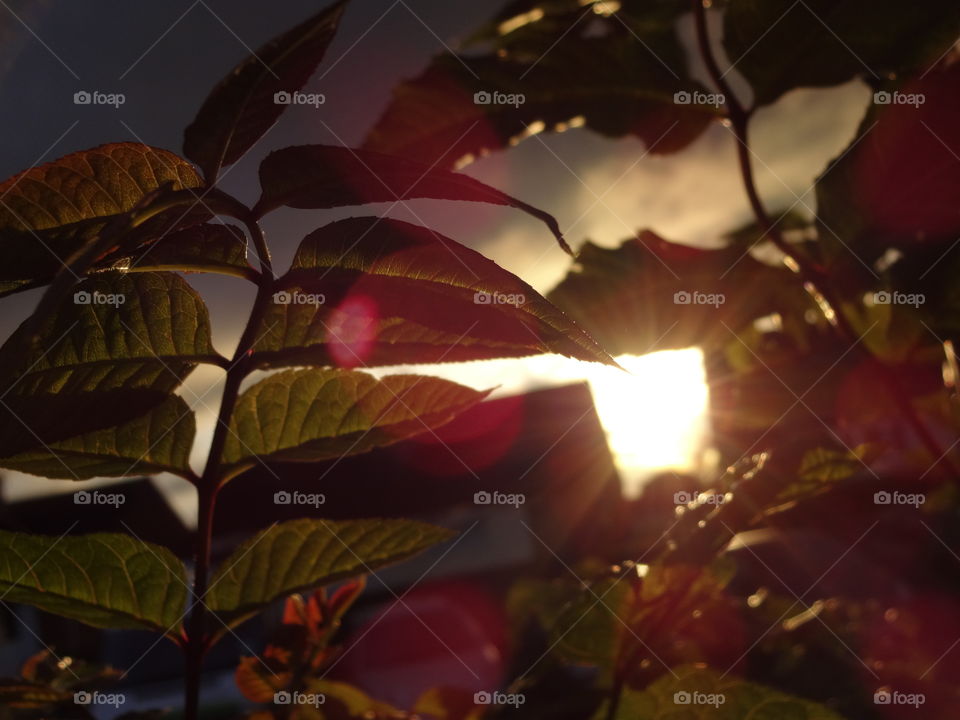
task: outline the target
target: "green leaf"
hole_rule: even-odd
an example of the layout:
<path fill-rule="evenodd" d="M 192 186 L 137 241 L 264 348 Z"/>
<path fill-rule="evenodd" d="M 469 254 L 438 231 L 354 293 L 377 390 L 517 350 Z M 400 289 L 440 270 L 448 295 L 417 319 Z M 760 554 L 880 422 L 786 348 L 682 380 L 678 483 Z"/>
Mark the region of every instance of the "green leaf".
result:
<path fill-rule="evenodd" d="M 78 434 L 76 425 L 68 419 L 51 417 L 42 429 L 47 438 L 62 437 L 66 439 L 44 441 L 39 435 L 11 423 L 12 429 L 0 443 L 0 467 L 55 479 L 83 480 L 95 477 L 128 476 L 170 472 L 186 477 L 190 475 L 189 458 L 195 435 L 195 417 L 188 405 L 179 396 L 170 396 L 145 414 L 118 425 Z"/>
<path fill-rule="evenodd" d="M 135 251 L 117 252 L 103 259 L 99 264 L 103 268 L 131 272 L 172 271 L 197 272 L 211 272 L 251 279 L 255 277 L 255 272 L 247 261 L 247 244 L 242 230 L 232 225 L 210 224 L 199 224 L 167 235 L 145 248 L 139 247 Z"/>
<path fill-rule="evenodd" d="M 764 265 L 738 247 L 704 250 L 669 242 L 646 230 L 636 238 L 625 241 L 618 249 L 606 249 L 589 242 L 580 250 L 575 267 L 547 297 L 595 337 L 612 355 L 697 346 L 709 348 L 721 347 L 732 339 L 731 332 L 751 327 L 755 320 L 774 313 L 801 319 L 811 303 L 793 275 L 786 269 Z"/>
<path fill-rule="evenodd" d="M 399 221 L 375 218 L 352 218 L 328 225 L 307 236 L 298 250 L 289 273 L 278 282 L 276 300 L 265 313 L 254 349 L 254 363 L 263 366 L 308 365 L 366 366 L 469 360 L 557 353 L 585 360 L 613 363 L 609 356 L 586 334 L 530 286 L 480 254 L 430 230 Z"/>
<path fill-rule="evenodd" d="M 721 676 L 715 671 L 698 666 L 688 665 L 675 668 L 652 683 L 644 690 L 625 689 L 613 719 L 618 720 L 736 720 L 743 718 L 754 720 L 843 720 L 840 716 L 823 705 L 783 693 L 771 688 L 727 675 Z M 606 703 L 594 716 L 594 720 L 610 717 Z"/>
<path fill-rule="evenodd" d="M 882 78 L 906 76 L 929 69 L 954 43 L 960 33 L 960 5 L 950 0 L 920 0 L 916 3 L 885 2 L 879 3 L 868 0 L 808 0 L 799 3 L 792 0 L 730 0 L 724 11 L 724 43 L 728 55 L 753 88 L 756 105 L 770 104 L 791 89 L 808 86 L 818 87 L 838 85 L 860 75 L 869 81 Z"/>
<path fill-rule="evenodd" d="M 222 362 L 210 343 L 209 318 L 201 297 L 181 278 L 173 273 L 107 274 L 92 277 L 76 287 L 77 294 L 55 312 L 40 319 L 38 344 L 29 342 L 29 325 L 23 324 L 0 349 L 3 393 L 0 397 L 0 457 L 11 459 L 26 452 L 31 464 L 46 446 L 68 450 L 114 442 L 113 435 L 97 433 L 115 427 L 116 440 L 146 432 L 140 423 L 147 422 L 144 415 L 163 402 L 199 362 Z M 174 467 L 181 467 L 179 449 L 192 431 L 192 424 L 171 423 L 171 411 L 155 416 L 176 429 L 177 446 L 156 455 Z M 89 300 L 88 305 L 74 300 Z"/>
<path fill-rule="evenodd" d="M 233 414 L 223 456 L 226 476 L 231 477 L 262 461 L 315 462 L 364 452 L 376 447 L 392 444 L 444 424 L 482 400 L 487 394 L 438 378 L 410 375 L 389 376 L 379 380 L 366 373 L 333 369 L 286 370 L 272 375 L 248 389 L 240 396 Z"/>
<path fill-rule="evenodd" d="M 103 273 L 77 285 L 74 295 L 53 314 L 43 319 L 38 327 L 40 344 L 32 348 L 23 335 L 24 326 L 17 330 L 0 349 L 0 362 L 15 395 L 90 393 L 123 388 L 147 388 L 165 392 L 173 390 L 199 362 L 221 363 L 211 343 L 208 311 L 199 294 L 179 276 L 173 273 Z M 25 356 L 20 353 L 25 346 L 29 350 Z"/>
<path fill-rule="evenodd" d="M 6 291 L 32 281 L 49 281 L 74 253 L 97 235 L 110 220 L 132 209 L 148 194 L 166 185 L 173 190 L 199 187 L 202 182 L 192 165 L 171 152 L 136 143 L 115 143 L 71 154 L 14 176 L 0 184 L 0 286 Z M 174 209 L 150 221 L 146 229 L 155 232 L 170 226 L 178 218 L 185 220 L 183 210 Z"/>
<path fill-rule="evenodd" d="M 796 481 L 789 484 L 778 493 L 776 499 L 780 504 L 804 499 L 829 490 L 845 480 L 861 472 L 869 472 L 868 468 L 877 448 L 868 444 L 862 444 L 852 449 L 838 449 L 819 447 L 807 451 L 802 458 Z"/>
<path fill-rule="evenodd" d="M 82 536 L 52 537 L 0 531 L 0 589 L 7 602 L 23 603 L 100 628 L 148 629 L 171 635 L 178 630 L 186 602 L 186 579 L 183 564 L 167 548 L 142 542 L 123 534 L 95 534 Z"/>
<path fill-rule="evenodd" d="M 643 140 L 652 153 L 677 152 L 698 137 L 718 114 L 716 105 L 674 103 L 674 93 L 704 90 L 687 76 L 687 63 L 675 29 L 677 17 L 689 8 L 680 3 L 627 0 L 615 3 L 567 0 L 560 2 L 514 3 L 475 39 L 488 53 L 480 56 L 445 54 L 436 57 L 421 76 L 398 85 L 390 104 L 365 141 L 364 148 L 448 167 L 461 166 L 491 151 L 506 149 L 538 131 L 559 131 L 584 125 L 608 137 L 633 135 Z M 477 93 L 500 94 L 502 101 L 476 103 Z"/>
<path fill-rule="evenodd" d="M 386 565 L 397 562 L 450 538 L 454 534 L 445 529 L 410 520 L 390 519 L 373 519 L 338 521 L 299 519 L 276 524 L 243 543 L 225 561 L 212 579 L 206 601 L 208 607 L 230 625 L 237 624 L 279 598 L 373 571 Z"/>
<path fill-rule="evenodd" d="M 516 208 L 544 222 L 566 251 L 570 252 L 555 219 L 548 214 L 466 175 L 446 171 L 416 160 L 394 157 L 371 151 L 335 146 L 308 145 L 290 147 L 270 153 L 260 166 L 261 197 L 253 211 L 259 217 L 281 206 L 305 209 L 319 209 L 421 198 L 481 202 Z"/>
<path fill-rule="evenodd" d="M 297 91 L 305 84 L 321 61 L 336 32 L 346 3 L 338 2 L 273 40 L 242 61 L 216 86 L 205 101 L 193 123 L 186 129 L 184 139 L 184 154 L 202 168 L 207 179 L 213 182 L 221 168 L 234 163 L 277 121 L 287 105 L 275 102 L 275 93 Z"/>

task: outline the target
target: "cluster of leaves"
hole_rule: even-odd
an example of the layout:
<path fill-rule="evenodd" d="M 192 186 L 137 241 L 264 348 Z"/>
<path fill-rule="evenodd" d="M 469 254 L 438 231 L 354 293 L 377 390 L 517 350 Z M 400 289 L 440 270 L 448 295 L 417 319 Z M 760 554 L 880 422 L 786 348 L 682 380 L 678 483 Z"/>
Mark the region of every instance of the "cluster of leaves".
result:
<path fill-rule="evenodd" d="M 687 708 L 685 717 L 837 717 L 827 709 L 704 670 L 704 666 L 743 671 L 767 662 L 777 671 L 758 673 L 782 687 L 795 682 L 790 658 L 845 641 L 855 647 L 867 643 L 863 622 L 833 623 L 824 608 L 762 593 L 748 597 L 721 582 L 691 582 L 691 578 L 715 578 L 714 565 L 735 531 L 764 526 L 831 491 L 868 492 L 890 486 L 927 490 L 941 499 L 924 507 L 929 515 L 954 507 L 944 487 L 955 482 L 953 443 L 959 428 L 955 405 L 957 318 L 955 241 L 960 225 L 955 203 L 960 185 L 956 44 L 960 31 L 960 6 L 935 0 L 908 7 L 894 4 L 727 0 L 709 11 L 688 2 L 516 0 L 472 36 L 461 53 L 441 53 L 420 76 L 400 85 L 363 147 L 459 167 L 534 135 L 583 127 L 610 137 L 635 136 L 653 153 L 672 153 L 689 146 L 725 109 L 673 101 L 676 93 L 707 91 L 691 74 L 682 40 L 692 16 L 722 16 L 722 45 L 733 66 L 712 79 L 727 93 L 726 74 L 738 75 L 749 87 L 750 101 L 727 97 L 732 136 L 743 142 L 752 115 L 800 87 L 832 87 L 857 79 L 874 91 L 924 98 L 919 104 L 873 102 L 851 144 L 823 170 L 807 200 L 728 234 L 724 248 L 701 250 L 643 231 L 614 249 L 587 242 L 568 276 L 547 297 L 613 355 L 698 346 L 706 354 L 717 448 L 727 463 L 767 448 L 754 467 L 737 466 L 709 483 L 732 500 L 720 506 L 706 502 L 682 508 L 667 550 L 638 578 L 632 565 L 619 574 L 581 568 L 591 587 L 554 580 L 521 582 L 512 601 L 519 623 L 532 618 L 544 636 L 543 650 L 556 662 L 539 677 L 514 687 L 535 695 L 555 669 L 586 665 L 597 671 L 589 680 L 562 670 L 555 688 L 576 684 L 581 698 L 592 697 L 596 718 L 680 717 L 670 693 L 723 686 L 735 703 L 720 710 Z M 930 669 L 938 653 L 874 678 L 920 688 L 945 703 L 927 708 L 931 717 L 949 717 L 958 697 L 943 692 Z M 857 716 L 875 711 L 861 681 L 801 688 Z M 677 304 L 675 294 L 692 290 L 727 299 L 722 305 Z M 771 622 L 778 629 L 751 653 L 748 641 L 733 658 L 720 656 L 743 636 L 768 634 Z M 524 104 L 473 102 L 477 92 L 525 95 Z M 527 711 L 581 716 L 549 698 L 533 709 Z M 886 292 L 925 298 L 915 305 L 878 300 Z M 836 667 L 857 678 L 863 670 L 847 653 Z M 709 69 L 712 53 L 706 31 L 698 49 Z M 809 623 L 830 631 L 811 639 L 799 631 Z M 708 621 L 690 631 L 691 608 Z M 843 605 L 850 617 L 865 611 L 854 601 Z M 748 149 L 744 181 L 753 191 Z M 940 377 L 946 359 L 948 384 Z"/>
<path fill-rule="evenodd" d="M 358 217 L 323 226 L 304 239 L 288 272 L 276 278 L 257 221 L 279 207 L 322 209 L 413 198 L 482 202 L 516 208 L 544 222 L 563 248 L 566 244 L 551 216 L 471 178 L 417 161 L 368 150 L 326 146 L 290 147 L 273 152 L 260 164 L 261 198 L 249 209 L 217 188 L 219 173 L 247 153 L 285 108 L 272 100 L 276 92 L 299 90 L 320 63 L 345 7 L 338 3 L 268 44 L 228 74 L 209 96 L 185 134 L 184 157 L 137 143 L 117 143 L 75 153 L 0 182 L 0 248 L 3 294 L 49 285 L 35 312 L 0 348 L 0 467 L 66 480 L 173 472 L 196 484 L 203 505 L 229 480 L 259 463 L 313 462 L 367 451 L 443 425 L 487 395 L 438 378 L 402 375 L 377 378 L 352 368 L 528 355 L 553 351 L 589 361 L 613 362 L 597 344 L 529 285 L 458 242 L 425 228 L 376 217 Z M 212 508 L 201 515 L 194 587 L 182 561 L 164 548 L 121 533 L 55 537 L 0 532 L 0 587 L 4 597 L 101 628 L 145 629 L 167 636 L 195 659 L 231 629 L 281 598 L 375 570 L 449 538 L 449 531 L 412 521 L 298 519 L 274 525 L 244 543 L 207 577 Z M 182 276 L 191 272 L 217 273 L 256 282 L 259 291 L 245 331 L 230 359 L 214 349 L 205 301 Z M 228 375 L 219 423 L 204 473 L 195 473 L 188 462 L 195 437 L 195 413 L 176 390 L 199 364 L 219 365 Z M 522 306 L 478 304 L 475 293 L 520 293 L 528 299 Z M 275 298 L 291 292 L 322 293 L 323 304 L 282 303 Z M 239 392 L 240 382 L 253 371 L 286 368 Z M 255 244 L 260 268 L 248 262 L 248 240 Z"/>
<path fill-rule="evenodd" d="M 760 442 L 775 451 L 714 480 L 731 502 L 683 507 L 669 545 L 650 565 L 595 573 L 593 585 L 530 582 L 518 588 L 512 603 L 519 623 L 532 618 L 545 636 L 554 667 L 589 666 L 596 671 L 585 685 L 597 720 L 676 715 L 675 692 L 723 693 L 726 716 L 836 718 L 826 707 L 728 674 L 750 670 L 728 640 L 749 633 L 725 563 L 716 561 L 733 532 L 763 525 L 774 514 L 881 466 L 875 452 L 904 428 L 890 426 L 895 415 L 917 418 L 908 438 L 880 457 L 900 474 L 933 464 L 916 425 L 956 432 L 942 383 L 928 383 L 946 340 L 958 341 L 948 244 L 960 228 L 954 205 L 960 173 L 935 142 L 957 137 L 956 64 L 941 61 L 960 33 L 960 6 L 941 0 L 920 0 L 919 5 L 733 0 L 723 2 L 723 47 L 753 92 L 746 118 L 799 86 L 827 87 L 861 77 L 874 89 L 922 92 L 924 110 L 894 104 L 871 109 L 854 144 L 826 169 L 816 185 L 817 213 L 812 222 L 791 214 L 731 234 L 721 250 L 693 249 L 644 231 L 612 250 L 587 243 L 569 275 L 547 298 L 485 257 L 427 228 L 374 216 L 328 223 L 304 238 L 288 271 L 276 278 L 257 223 L 278 207 L 323 209 L 420 198 L 482 202 L 515 208 L 544 222 L 563 248 L 568 247 L 551 216 L 455 170 L 485 153 L 505 149 L 536 133 L 584 127 L 611 137 L 635 136 L 658 154 L 684 149 L 725 113 L 716 107 L 675 102 L 675 95 L 707 90 L 693 79 L 678 29 L 692 8 L 676 0 L 516 0 L 470 39 L 467 53 L 439 55 L 421 76 L 402 85 L 361 148 L 302 146 L 273 151 L 260 165 L 261 198 L 249 209 L 216 187 L 221 171 L 245 155 L 285 109 L 272 96 L 301 89 L 321 61 L 345 7 L 340 2 L 268 44 L 223 78 L 186 132 L 183 156 L 133 143 L 108 144 L 26 171 L 0 184 L 0 292 L 50 285 L 35 312 L 0 350 L 0 466 L 66 480 L 172 471 L 195 483 L 210 512 L 200 516 L 202 538 L 218 488 L 260 462 L 316 462 L 391 444 L 449 421 L 486 395 L 438 378 L 400 375 L 379 380 L 354 368 L 557 353 L 610 364 L 610 355 L 695 345 L 704 349 L 714 383 L 719 450 L 728 461 L 751 454 Z M 184 564 L 167 550 L 121 534 L 56 538 L 0 533 L 0 587 L 10 598 L 96 626 L 147 629 L 167 636 L 195 659 L 227 631 L 281 598 L 357 576 L 447 539 L 448 532 L 412 521 L 302 519 L 274 525 L 241 546 L 191 592 Z M 329 713 L 389 717 L 404 714 L 322 678 L 336 651 L 332 636 L 360 586 L 350 585 L 331 597 L 321 592 L 289 599 L 281 633 L 265 654 L 270 668 L 244 658 L 237 679 L 250 700 L 269 703 L 269 693 L 321 689 L 339 702 Z M 215 272 L 257 283 L 257 300 L 237 349 L 229 359 L 213 348 L 205 304 L 180 273 Z M 228 374 L 219 424 L 205 471 L 199 476 L 187 463 L 196 433 L 193 412 L 176 390 L 199 363 L 220 366 Z M 803 239 L 776 246 L 812 277 L 761 261 L 753 247 L 800 225 Z M 866 292 L 924 292 L 923 309 L 864 302 Z M 471 705 L 453 711 L 440 691 L 422 700 L 424 712 L 448 720 L 479 715 Z M 730 299 L 722 307 L 677 303 L 673 295 L 691 288 Z M 522 293 L 523 305 L 477 304 L 475 293 Z M 477 103 L 476 93 L 524 94 L 524 104 Z M 324 303 L 274 303 L 280 293 L 323 295 Z M 872 389 L 913 375 L 917 381 L 889 396 Z M 247 374 L 279 368 L 277 372 L 238 392 Z M 206 576 L 207 552 L 201 543 L 196 563 Z M 248 241 L 254 244 L 260 268 L 247 261 Z M 188 612 L 215 622 L 183 623 Z M 688 717 L 708 717 L 712 708 L 697 707 Z M 890 197 L 916 175 L 906 195 Z"/>

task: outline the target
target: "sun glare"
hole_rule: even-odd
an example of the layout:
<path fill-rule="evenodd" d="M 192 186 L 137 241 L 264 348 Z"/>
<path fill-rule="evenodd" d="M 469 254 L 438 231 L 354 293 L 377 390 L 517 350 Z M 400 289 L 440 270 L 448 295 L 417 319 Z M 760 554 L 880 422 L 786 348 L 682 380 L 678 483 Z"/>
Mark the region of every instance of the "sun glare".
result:
<path fill-rule="evenodd" d="M 593 394 L 598 414 L 607 436 L 609 445 L 623 477 L 627 494 L 634 495 L 644 479 L 657 470 L 691 470 L 696 467 L 707 433 L 708 391 L 702 353 L 698 348 L 657 352 L 642 356 L 621 356 L 616 359 L 630 374 L 607 367 L 592 368 L 587 377 Z"/>
<path fill-rule="evenodd" d="M 702 352 L 695 348 L 650 353 L 642 356 L 625 355 L 615 358 L 627 372 L 612 367 L 575 360 L 556 355 L 442 365 L 393 367 L 376 374 L 411 372 L 441 376 L 479 389 L 497 387 L 494 396 L 516 395 L 533 389 L 587 381 L 593 396 L 598 416 L 623 482 L 627 497 L 637 496 L 645 481 L 656 472 L 665 470 L 690 471 L 697 469 L 708 437 L 708 391 Z"/>
<path fill-rule="evenodd" d="M 623 480 L 627 496 L 635 496 L 646 479 L 656 472 L 664 470 L 689 471 L 697 467 L 708 433 L 708 390 L 702 353 L 698 348 L 653 352 L 642 356 L 624 355 L 615 358 L 627 372 L 610 367 L 566 360 L 557 356 L 537 358 L 537 365 L 552 360 L 549 372 L 552 380 L 569 381 L 586 380 L 589 384 L 599 418 Z"/>

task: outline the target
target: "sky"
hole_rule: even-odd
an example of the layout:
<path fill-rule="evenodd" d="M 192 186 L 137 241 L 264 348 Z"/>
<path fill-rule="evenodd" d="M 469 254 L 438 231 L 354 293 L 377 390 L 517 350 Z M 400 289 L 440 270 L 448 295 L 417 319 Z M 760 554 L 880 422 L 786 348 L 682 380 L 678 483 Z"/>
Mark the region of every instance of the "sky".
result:
<path fill-rule="evenodd" d="M 325 2 L 290 0 L 266 3 L 249 0 L 168 0 L 164 2 L 1 0 L 0 7 L 0 174 L 4 178 L 28 167 L 107 142 L 137 141 L 179 152 L 183 133 L 211 87 L 251 50 L 325 6 Z M 667 157 L 647 155 L 643 143 L 635 139 L 609 140 L 583 129 L 534 137 L 505 153 L 494 154 L 467 167 L 466 172 L 555 215 L 574 248 L 586 240 L 613 247 L 640 229 L 650 228 L 669 239 L 700 246 L 717 245 L 723 234 L 751 220 L 737 167 L 731 130 L 716 123 L 686 150 Z M 227 171 L 223 188 L 243 200 L 252 201 L 257 195 L 256 168 L 268 151 L 294 143 L 359 144 L 390 98 L 391 87 L 419 73 L 434 54 L 451 47 L 506 3 L 456 0 L 353 0 L 325 61 L 304 90 L 327 96 L 321 108 L 293 107 L 248 156 Z M 812 180 L 853 138 L 871 93 L 855 80 L 838 88 L 794 91 L 756 115 L 750 128 L 759 190 L 771 210 L 813 211 Z M 546 293 L 569 269 L 569 261 L 538 222 L 506 208 L 416 200 L 408 205 L 427 225 L 478 250 Z M 448 366 L 437 373 L 480 388 L 496 379 L 500 394 L 570 381 L 587 374 L 586 364 L 514 360 L 488 367 Z M 230 355 L 254 289 L 234 278 L 191 276 L 190 281 L 208 300 L 218 350 Z M 316 227 L 357 211 L 316 212 L 283 210 L 265 220 L 278 269 L 284 269 L 301 238 Z M 198 413 L 200 446 L 212 428 L 219 370 L 201 368 L 190 377 L 182 394 Z M 39 297 L 37 290 L 3 300 L 0 333 L 4 338 L 24 319 Z M 81 90 L 124 93 L 127 101 L 118 108 L 74 105 L 73 94 Z M 63 488 L 64 483 L 13 477 L 5 489 L 8 498 Z M 676 32 L 689 48 L 690 19 L 683 19 Z M 390 215 L 418 223 L 418 219 L 399 206 Z M 182 481 L 165 480 L 165 486 L 187 497 Z M 703 77 L 702 67 L 695 62 L 693 71 Z"/>

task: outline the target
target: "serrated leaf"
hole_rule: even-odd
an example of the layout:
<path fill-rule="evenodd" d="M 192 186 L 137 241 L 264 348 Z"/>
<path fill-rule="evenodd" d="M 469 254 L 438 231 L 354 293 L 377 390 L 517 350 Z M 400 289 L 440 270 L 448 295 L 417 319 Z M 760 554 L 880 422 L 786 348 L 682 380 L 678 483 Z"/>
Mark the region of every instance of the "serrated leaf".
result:
<path fill-rule="evenodd" d="M 100 628 L 150 629 L 166 634 L 175 633 L 185 608 L 187 586 L 183 564 L 165 547 L 142 542 L 123 534 L 96 534 L 81 536 L 52 537 L 0 531 L 0 588 L 7 602 L 23 603 Z"/>
<path fill-rule="evenodd" d="M 266 311 L 254 350 L 253 362 L 262 366 L 325 364 L 347 366 L 457 361 L 556 353 L 584 360 L 613 363 L 603 349 L 530 286 L 480 254 L 430 230 L 399 221 L 374 218 L 350 218 L 324 227 L 307 236 L 298 250 L 289 273 L 280 280 L 274 302 Z M 299 302 L 312 294 L 317 303 Z"/>
<path fill-rule="evenodd" d="M 575 266 L 562 282 L 548 294 L 547 299 L 566 312 L 614 355 L 626 353 L 642 354 L 655 350 L 692 347 L 719 347 L 731 341 L 731 332 L 749 328 L 756 319 L 775 313 L 800 318 L 811 305 L 803 290 L 789 271 L 760 263 L 739 247 L 705 250 L 666 241 L 648 230 L 627 241 L 617 248 L 607 249 L 588 242 L 581 250 Z"/>
<path fill-rule="evenodd" d="M 199 362 L 221 362 L 210 344 L 209 318 L 201 297 L 181 278 L 173 273 L 110 274 L 93 277 L 77 286 L 77 296 L 40 321 L 38 344 L 29 342 L 26 322 L 0 348 L 3 393 L 0 402 L 0 455 L 9 458 L 94 433 L 82 442 L 110 442 L 109 438 L 96 432 L 129 424 L 129 433 L 138 427 L 136 420 L 164 401 Z M 188 428 L 178 426 L 176 437 L 184 440 Z M 89 299 L 89 304 L 77 303 L 74 299 Z"/>
<path fill-rule="evenodd" d="M 319 209 L 421 198 L 481 202 L 516 208 L 544 222 L 564 249 L 569 252 L 556 220 L 546 213 L 466 175 L 451 172 L 414 160 L 338 146 L 307 145 L 290 147 L 270 153 L 260 166 L 261 197 L 253 211 L 259 217 L 281 206 L 305 209 Z"/>
<path fill-rule="evenodd" d="M 189 407 L 179 396 L 170 396 L 145 414 L 123 423 L 81 434 L 71 421 L 51 416 L 42 429 L 47 437 L 63 436 L 62 440 L 42 441 L 41 437 L 25 429 L 18 433 L 15 424 L 0 443 L 0 467 L 49 478 L 79 480 L 100 477 L 128 476 L 170 472 L 185 476 L 190 474 L 189 458 L 195 435 L 195 416 Z M 105 397 L 95 396 L 102 402 L 107 401 Z"/>
<path fill-rule="evenodd" d="M 749 718 L 755 720 L 843 720 L 839 715 L 821 704 L 786 694 L 771 688 L 728 675 L 723 675 L 702 666 L 687 665 L 675 668 L 652 683 L 644 691 L 625 689 L 615 715 L 609 715 L 606 703 L 594 716 L 594 720 L 609 718 L 616 720 L 708 720 Z"/>
<path fill-rule="evenodd" d="M 243 543 L 223 563 L 212 579 L 206 601 L 209 608 L 232 626 L 277 599 L 354 576 L 362 575 L 415 554 L 452 536 L 449 530 L 410 520 L 390 519 L 373 519 L 338 521 L 299 519 L 276 524 Z"/>
<path fill-rule="evenodd" d="M 388 107 L 365 141 L 364 148 L 437 163 L 442 167 L 460 166 L 490 151 L 505 149 L 536 132 L 584 126 L 609 137 L 633 135 L 643 140 L 652 153 L 669 153 L 682 149 L 700 135 L 718 113 L 717 106 L 674 103 L 675 92 L 704 91 L 687 76 L 686 60 L 675 30 L 676 19 L 686 8 L 682 4 L 629 1 L 610 3 L 570 0 L 563 2 L 514 3 L 474 39 L 490 51 L 482 56 L 445 54 L 436 57 L 421 76 L 399 84 Z"/>
<path fill-rule="evenodd" d="M 769 104 L 791 89 L 806 86 L 818 87 L 838 85 L 858 76 L 871 80 L 908 75 L 928 70 L 954 43 L 960 33 L 960 6 L 949 0 L 921 0 L 916 3 L 878 3 L 867 0 L 810 0 L 798 3 L 791 0 L 730 0 L 724 11 L 724 45 L 737 70 L 745 76 L 753 89 L 757 106 Z"/>
<path fill-rule="evenodd" d="M 103 259 L 99 264 L 103 268 L 131 272 L 181 271 L 188 272 L 210 272 L 252 279 L 256 274 L 247 261 L 247 246 L 245 236 L 241 229 L 232 225 L 210 224 L 200 224 L 170 234 L 144 248 L 115 253 Z"/>
<path fill-rule="evenodd" d="M 38 328 L 40 343 L 33 348 L 24 336 L 22 325 L 0 349 L 0 364 L 15 395 L 88 393 L 125 388 L 146 388 L 168 392 L 176 387 L 198 362 L 220 362 L 211 342 L 209 316 L 203 300 L 191 286 L 175 273 L 147 273 L 139 274 L 103 273 L 76 286 L 75 294 L 53 314 L 43 319 Z"/>
<path fill-rule="evenodd" d="M 391 444 L 444 424 L 482 400 L 488 394 L 438 378 L 410 375 L 389 376 L 379 380 L 363 372 L 332 369 L 307 369 L 286 371 L 272 375 L 248 389 L 240 396 L 233 414 L 223 456 L 226 476 L 234 476 L 261 461 L 313 462 L 365 452 L 373 448 Z"/>
<path fill-rule="evenodd" d="M 267 43 L 233 69 L 214 89 L 205 101 L 193 123 L 185 130 L 184 153 L 204 170 L 206 178 L 212 182 L 221 168 L 236 162 L 277 120 L 287 106 L 275 101 L 275 93 L 297 91 L 305 84 L 321 61 L 336 32 L 346 2 L 338 2 L 294 28 Z"/>
<path fill-rule="evenodd" d="M 167 184 L 173 190 L 199 187 L 202 182 L 192 165 L 173 153 L 137 143 L 115 143 L 71 154 L 14 176 L 0 184 L 0 280 L 6 292 L 21 285 L 49 281 L 74 252 L 96 236 L 110 220 L 134 208 L 148 194 Z M 184 211 L 173 209 L 153 218 L 139 231 L 140 235 L 165 231 L 178 220 L 185 221 Z"/>

